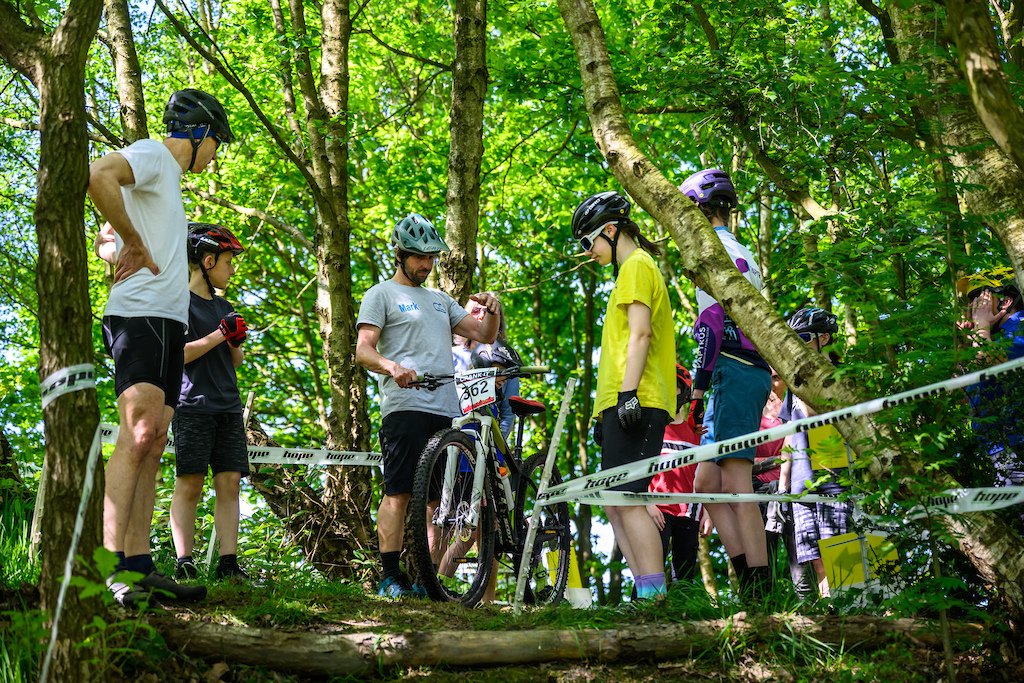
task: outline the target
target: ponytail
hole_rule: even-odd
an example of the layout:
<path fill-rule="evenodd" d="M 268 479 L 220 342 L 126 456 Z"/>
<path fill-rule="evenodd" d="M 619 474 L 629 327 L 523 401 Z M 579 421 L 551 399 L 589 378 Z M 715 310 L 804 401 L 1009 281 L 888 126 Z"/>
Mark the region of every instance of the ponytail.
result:
<path fill-rule="evenodd" d="M 626 219 L 618 223 L 618 228 L 627 235 L 643 249 L 653 256 L 659 256 L 663 254 L 663 248 L 642 235 L 637 224 L 631 220 Z"/>

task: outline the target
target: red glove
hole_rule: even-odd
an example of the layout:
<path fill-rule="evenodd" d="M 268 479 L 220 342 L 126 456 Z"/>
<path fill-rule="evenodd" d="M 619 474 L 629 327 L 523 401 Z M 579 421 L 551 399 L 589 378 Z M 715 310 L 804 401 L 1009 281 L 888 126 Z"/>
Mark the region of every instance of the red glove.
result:
<path fill-rule="evenodd" d="M 246 340 L 248 328 L 243 318 L 235 312 L 233 312 L 223 318 L 218 327 L 221 332 L 225 337 L 229 344 L 237 348 Z"/>
<path fill-rule="evenodd" d="M 702 397 L 691 399 L 689 414 L 687 420 L 694 433 L 699 435 L 704 433 L 703 421 L 704 417 L 704 402 Z"/>

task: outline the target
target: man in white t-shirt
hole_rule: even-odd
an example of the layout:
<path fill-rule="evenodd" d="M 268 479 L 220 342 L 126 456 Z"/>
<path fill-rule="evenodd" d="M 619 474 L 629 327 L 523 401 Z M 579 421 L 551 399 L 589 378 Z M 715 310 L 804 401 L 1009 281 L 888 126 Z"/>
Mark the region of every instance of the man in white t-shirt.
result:
<path fill-rule="evenodd" d="M 205 598 L 206 587 L 180 585 L 157 570 L 151 557 L 149 539 L 155 502 L 155 481 L 181 384 L 185 327 L 188 322 L 189 300 L 186 242 L 187 224 L 180 185 L 183 172 L 201 173 L 216 156 L 219 145 L 234 140 L 225 113 L 217 99 L 201 90 L 185 89 L 171 96 L 163 117 L 169 135 L 162 141 L 142 140 L 91 163 L 88 192 L 97 209 L 109 222 L 96 242 L 96 253 L 114 264 L 114 281 L 103 317 L 103 342 L 114 360 L 120 429 L 115 447 L 106 467 L 103 527 L 104 546 L 118 555 L 118 566 L 107 582 L 117 602 L 133 608 L 151 596 L 167 602 L 189 602 Z M 125 571 L 144 575 L 138 582 L 125 581 Z"/>
<path fill-rule="evenodd" d="M 435 391 L 418 391 L 409 384 L 420 374 L 453 374 L 454 364 L 451 350 L 453 333 L 483 343 L 492 344 L 498 335 L 500 303 L 490 294 L 473 294 L 470 298 L 488 309 L 481 321 L 469 315 L 461 305 L 442 291 L 421 287 L 429 275 L 439 253 L 450 251 L 432 224 L 420 214 L 411 213 L 393 228 L 391 240 L 397 267 L 393 278 L 369 288 L 363 299 L 357 321 L 358 334 L 355 358 L 361 366 L 381 376 L 379 380 L 382 416 L 381 447 L 384 458 L 384 495 L 378 511 L 377 526 L 383 573 L 378 588 L 378 595 L 395 598 L 416 594 L 426 596 L 425 589 L 417 591 L 399 565 L 406 516 L 417 460 L 431 435 L 451 425 L 451 418 L 461 412 L 454 385 L 450 384 Z"/>

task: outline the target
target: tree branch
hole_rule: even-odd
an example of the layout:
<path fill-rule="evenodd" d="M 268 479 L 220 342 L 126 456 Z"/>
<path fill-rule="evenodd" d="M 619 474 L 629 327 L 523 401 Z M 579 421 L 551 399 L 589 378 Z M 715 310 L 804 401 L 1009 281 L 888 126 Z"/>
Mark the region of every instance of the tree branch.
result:
<path fill-rule="evenodd" d="M 188 44 L 217 69 L 229 84 L 233 86 L 245 99 L 252 110 L 287 158 L 291 161 L 303 176 L 311 192 L 316 196 L 318 205 L 328 205 L 308 167 L 282 137 L 275 126 L 261 109 L 250 91 L 224 62 L 198 43 L 169 9 L 162 0 L 156 0 L 157 5 Z M 215 44 L 211 36 L 205 35 L 211 44 Z"/>
<path fill-rule="evenodd" d="M 979 117 L 996 143 L 1014 162 L 1019 169 L 1024 170 L 1024 112 L 1011 93 L 1001 59 L 987 2 L 983 0 L 949 0 L 947 4 L 948 24 L 947 30 L 953 35 L 957 48 L 959 65 L 967 81 L 969 93 Z"/>
<path fill-rule="evenodd" d="M 353 34 L 364 34 L 368 35 L 381 46 L 397 55 L 429 65 L 444 71 L 451 71 L 451 65 L 442 63 L 431 59 L 413 54 L 394 47 L 385 42 L 381 39 L 370 29 L 353 30 Z"/>
<path fill-rule="evenodd" d="M 47 38 L 41 26 L 28 26 L 12 3 L 0 1 L 0 23 L 4 28 L 0 33 L 0 58 L 27 78 L 38 88 L 40 63 Z M 34 12 L 27 13 L 38 22 Z"/>
<path fill-rule="evenodd" d="M 313 253 L 314 245 L 300 230 L 272 216 L 263 210 L 239 205 L 203 190 L 189 181 L 182 185 L 191 192 L 207 201 L 229 209 L 242 215 L 257 218 L 276 228 L 290 237 L 307 250 Z"/>

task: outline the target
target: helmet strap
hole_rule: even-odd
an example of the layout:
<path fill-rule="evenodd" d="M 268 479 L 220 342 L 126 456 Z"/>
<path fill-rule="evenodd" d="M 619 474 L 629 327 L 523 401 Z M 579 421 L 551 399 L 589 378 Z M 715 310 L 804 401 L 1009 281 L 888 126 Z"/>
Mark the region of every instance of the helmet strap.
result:
<path fill-rule="evenodd" d="M 605 239 L 611 246 L 611 260 L 613 267 L 613 279 L 617 279 L 619 271 L 619 264 L 617 260 L 617 242 L 619 238 L 620 230 L 619 226 L 615 223 L 615 231 L 614 238 L 610 239 L 603 232 L 598 236 Z"/>
<path fill-rule="evenodd" d="M 209 289 L 211 296 L 215 296 L 215 291 L 211 281 L 208 275 L 208 272 L 204 262 L 207 255 L 209 255 L 209 252 L 200 255 L 199 265 L 204 279 Z M 219 258 L 219 253 L 213 255 L 215 259 L 214 266 Z"/>
<path fill-rule="evenodd" d="M 203 138 L 197 141 L 194 136 L 193 129 L 188 130 L 189 139 L 192 147 L 192 153 L 190 163 L 187 170 L 195 172 L 193 168 L 197 156 L 198 150 L 202 144 L 209 135 L 212 127 L 210 124 L 205 127 L 205 132 Z"/>

